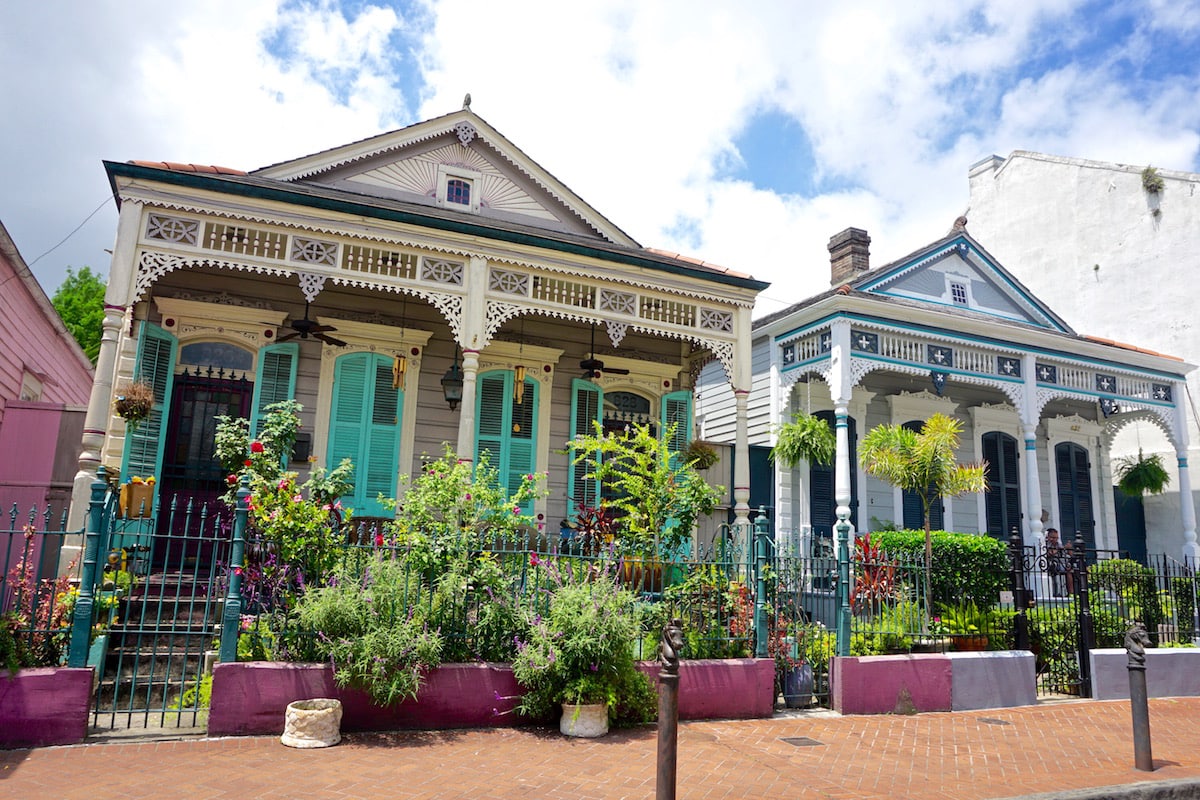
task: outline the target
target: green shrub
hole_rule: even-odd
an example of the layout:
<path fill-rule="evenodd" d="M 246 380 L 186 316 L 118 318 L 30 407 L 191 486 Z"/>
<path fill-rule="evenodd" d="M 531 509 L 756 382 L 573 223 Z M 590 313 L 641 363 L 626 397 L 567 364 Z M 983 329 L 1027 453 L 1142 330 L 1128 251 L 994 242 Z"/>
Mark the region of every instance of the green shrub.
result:
<path fill-rule="evenodd" d="M 1128 559 L 1111 559 L 1096 563 L 1088 568 L 1089 587 L 1093 596 L 1091 601 L 1093 608 L 1104 606 L 1107 610 L 1110 605 L 1101 594 L 1106 591 L 1115 594 L 1118 602 L 1117 614 L 1127 623 L 1137 619 L 1144 624 L 1154 644 L 1158 642 L 1158 626 L 1163 618 L 1162 604 L 1157 589 L 1154 571 L 1138 562 Z"/>
<path fill-rule="evenodd" d="M 954 605 L 966 602 L 973 603 L 981 608 L 990 608 L 998 602 L 1000 591 L 1008 588 L 1008 557 L 1006 544 L 989 536 L 941 531 L 932 531 L 931 535 L 933 559 L 931 581 L 933 603 Z M 871 541 L 891 556 L 918 564 L 924 557 L 924 531 L 900 531 L 878 531 L 871 534 Z"/>
<path fill-rule="evenodd" d="M 1190 643 L 1196 635 L 1195 622 L 1196 596 L 1196 587 L 1195 578 L 1179 576 L 1171 579 L 1171 591 L 1174 603 L 1178 636 L 1178 640 L 1182 643 Z"/>
<path fill-rule="evenodd" d="M 416 580 L 409 575 L 404 564 L 377 553 L 360 571 L 351 565 L 343 565 L 336 570 L 330 585 L 309 590 L 296 605 L 301 624 L 319 633 L 316 649 L 333 662 L 336 684 L 366 690 L 375 704 L 385 706 L 417 695 L 425 672 L 440 664 L 442 638 L 438 632 L 428 629 L 420 612 L 419 587 Z"/>

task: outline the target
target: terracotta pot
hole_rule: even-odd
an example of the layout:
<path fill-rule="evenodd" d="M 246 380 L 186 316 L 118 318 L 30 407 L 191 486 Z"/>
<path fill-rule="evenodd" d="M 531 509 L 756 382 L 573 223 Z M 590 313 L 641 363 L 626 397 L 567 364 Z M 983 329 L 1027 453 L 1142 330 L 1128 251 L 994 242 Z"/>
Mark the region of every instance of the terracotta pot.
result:
<path fill-rule="evenodd" d="M 971 635 L 967 636 L 959 636 L 954 639 L 954 649 L 957 651 L 983 651 L 987 649 L 988 643 L 988 639 L 987 635 Z"/>
<path fill-rule="evenodd" d="M 560 731 L 563 735 L 576 737 L 593 738 L 604 736 L 608 731 L 608 710 L 606 704 L 575 704 L 562 702 L 562 715 L 560 719 Z"/>

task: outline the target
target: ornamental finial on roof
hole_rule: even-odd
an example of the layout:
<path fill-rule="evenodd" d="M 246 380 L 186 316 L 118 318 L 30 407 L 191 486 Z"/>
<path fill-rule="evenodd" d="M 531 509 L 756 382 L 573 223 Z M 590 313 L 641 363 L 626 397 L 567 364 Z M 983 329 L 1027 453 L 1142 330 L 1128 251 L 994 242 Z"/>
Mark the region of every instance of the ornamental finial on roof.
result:
<path fill-rule="evenodd" d="M 469 92 L 465 94 L 463 101 L 463 110 L 470 110 L 471 100 L 472 100 L 471 95 Z"/>
<path fill-rule="evenodd" d="M 965 231 L 967 226 L 968 218 L 964 215 L 958 217 L 954 222 L 952 230 L 955 231 Z"/>

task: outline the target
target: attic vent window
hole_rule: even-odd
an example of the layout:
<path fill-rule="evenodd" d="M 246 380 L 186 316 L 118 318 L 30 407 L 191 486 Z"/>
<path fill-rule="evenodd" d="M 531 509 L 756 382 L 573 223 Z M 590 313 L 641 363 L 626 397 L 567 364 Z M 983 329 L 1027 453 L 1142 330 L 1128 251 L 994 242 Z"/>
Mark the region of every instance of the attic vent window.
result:
<path fill-rule="evenodd" d="M 955 281 L 950 282 L 951 298 L 955 305 L 961 305 L 965 306 L 969 304 L 966 284 Z"/>
<path fill-rule="evenodd" d="M 466 206 L 471 206 L 471 183 L 462 179 L 449 179 L 446 185 L 446 202 Z"/>

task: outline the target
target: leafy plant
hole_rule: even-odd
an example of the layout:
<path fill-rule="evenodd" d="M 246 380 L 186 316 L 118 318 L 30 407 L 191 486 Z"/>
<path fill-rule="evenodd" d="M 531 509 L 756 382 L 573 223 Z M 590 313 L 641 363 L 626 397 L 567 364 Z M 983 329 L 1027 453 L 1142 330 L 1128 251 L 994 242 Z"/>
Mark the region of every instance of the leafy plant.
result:
<path fill-rule="evenodd" d="M 1118 488 L 1124 495 L 1132 497 L 1140 497 L 1144 494 L 1161 494 L 1170 483 L 1170 478 L 1160 454 L 1152 454 L 1146 457 L 1140 449 L 1137 457 L 1123 457 L 1118 459 L 1114 472 L 1118 480 Z"/>
<path fill-rule="evenodd" d="M 923 507 L 925 543 L 926 607 L 932 607 L 932 550 L 930 528 L 930 508 L 935 500 L 965 493 L 986 491 L 986 463 L 975 465 L 960 465 L 955 458 L 962 426 L 959 420 L 936 412 L 926 421 L 919 433 L 899 425 L 881 425 L 871 430 L 860 445 L 860 461 L 867 472 L 904 490 L 916 493 L 920 497 Z"/>
<path fill-rule="evenodd" d="M 1149 194 L 1155 195 L 1160 193 L 1165 189 L 1165 184 L 1164 180 L 1155 167 L 1147 165 L 1142 171 L 1141 175 L 1142 187 Z"/>
<path fill-rule="evenodd" d="M 419 585 L 402 564 L 377 551 L 360 569 L 352 563 L 340 566 L 327 586 L 310 589 L 298 600 L 297 613 L 301 624 L 318 633 L 317 649 L 333 663 L 336 684 L 365 690 L 376 704 L 385 706 L 417 695 L 425 673 L 439 664 L 443 641 L 439 633 L 428 628 L 420 612 Z"/>
<path fill-rule="evenodd" d="M 861 614 L 877 612 L 885 602 L 895 599 L 898 595 L 899 587 L 897 580 L 897 562 L 889 557 L 877 543 L 872 543 L 870 534 L 855 538 L 853 559 L 854 571 L 854 584 L 850 599 L 852 612 Z"/>
<path fill-rule="evenodd" d="M 707 470 L 719 461 L 719 456 L 715 448 L 700 440 L 692 440 L 684 450 L 682 454 L 684 461 L 700 471 Z"/>
<path fill-rule="evenodd" d="M 615 724 L 635 724 L 653 719 L 655 709 L 655 696 L 649 681 L 636 667 L 632 647 L 639 633 L 633 610 L 635 599 L 632 593 L 616 585 L 610 577 L 602 574 L 584 582 L 566 584 L 556 589 L 546 615 L 530 618 L 528 632 L 521 640 L 513 665 L 514 677 L 527 690 L 518 708 L 522 714 L 540 718 L 549 717 L 560 703 L 605 703 L 611 719 Z"/>
<path fill-rule="evenodd" d="M 104 317 L 104 298 L 106 291 L 106 280 L 86 266 L 78 270 L 67 267 L 67 276 L 54 293 L 51 302 L 66 327 L 79 344 L 89 359 L 94 363 L 98 357 Z"/>
<path fill-rule="evenodd" d="M 155 401 L 154 388 L 149 384 L 142 381 L 133 381 L 118 388 L 117 392 L 114 398 L 114 411 L 131 427 L 135 426 L 150 415 Z"/>
<path fill-rule="evenodd" d="M 992 606 L 998 601 L 999 593 L 1007 588 L 1008 555 L 1005 543 L 989 536 L 942 531 L 930 531 L 930 544 L 933 560 L 929 586 L 934 606 L 967 601 L 984 608 Z M 893 557 L 906 561 L 920 559 L 924 548 L 925 535 L 923 531 L 877 531 L 871 534 L 873 543 Z"/>
<path fill-rule="evenodd" d="M 1159 594 L 1157 590 L 1155 572 L 1149 568 L 1131 559 L 1108 559 L 1092 565 L 1088 568 L 1089 586 L 1093 592 L 1109 591 L 1115 594 L 1120 602 L 1119 612 L 1122 618 L 1129 621 L 1138 620 L 1145 625 L 1152 642 L 1158 643 L 1158 626 L 1163 618 L 1163 611 Z"/>
<path fill-rule="evenodd" d="M 619 542 L 625 551 L 643 555 L 675 553 L 690 539 L 698 516 L 712 512 L 722 489 L 709 486 L 694 467 L 671 451 L 669 443 L 675 430 L 675 424 L 670 425 L 660 438 L 652 433 L 647 425 L 634 424 L 626 433 L 607 435 L 597 422 L 593 434 L 576 437 L 568 443 L 575 453 L 575 463 L 589 469 L 588 478 L 597 480 L 615 495 L 609 503 L 618 510 Z"/>
<path fill-rule="evenodd" d="M 792 421 L 782 424 L 777 432 L 777 441 L 769 453 L 770 460 L 789 468 L 795 467 L 801 463 L 828 465 L 832 463 L 836 448 L 836 439 L 829 425 L 824 419 L 798 411 L 793 417 Z"/>

